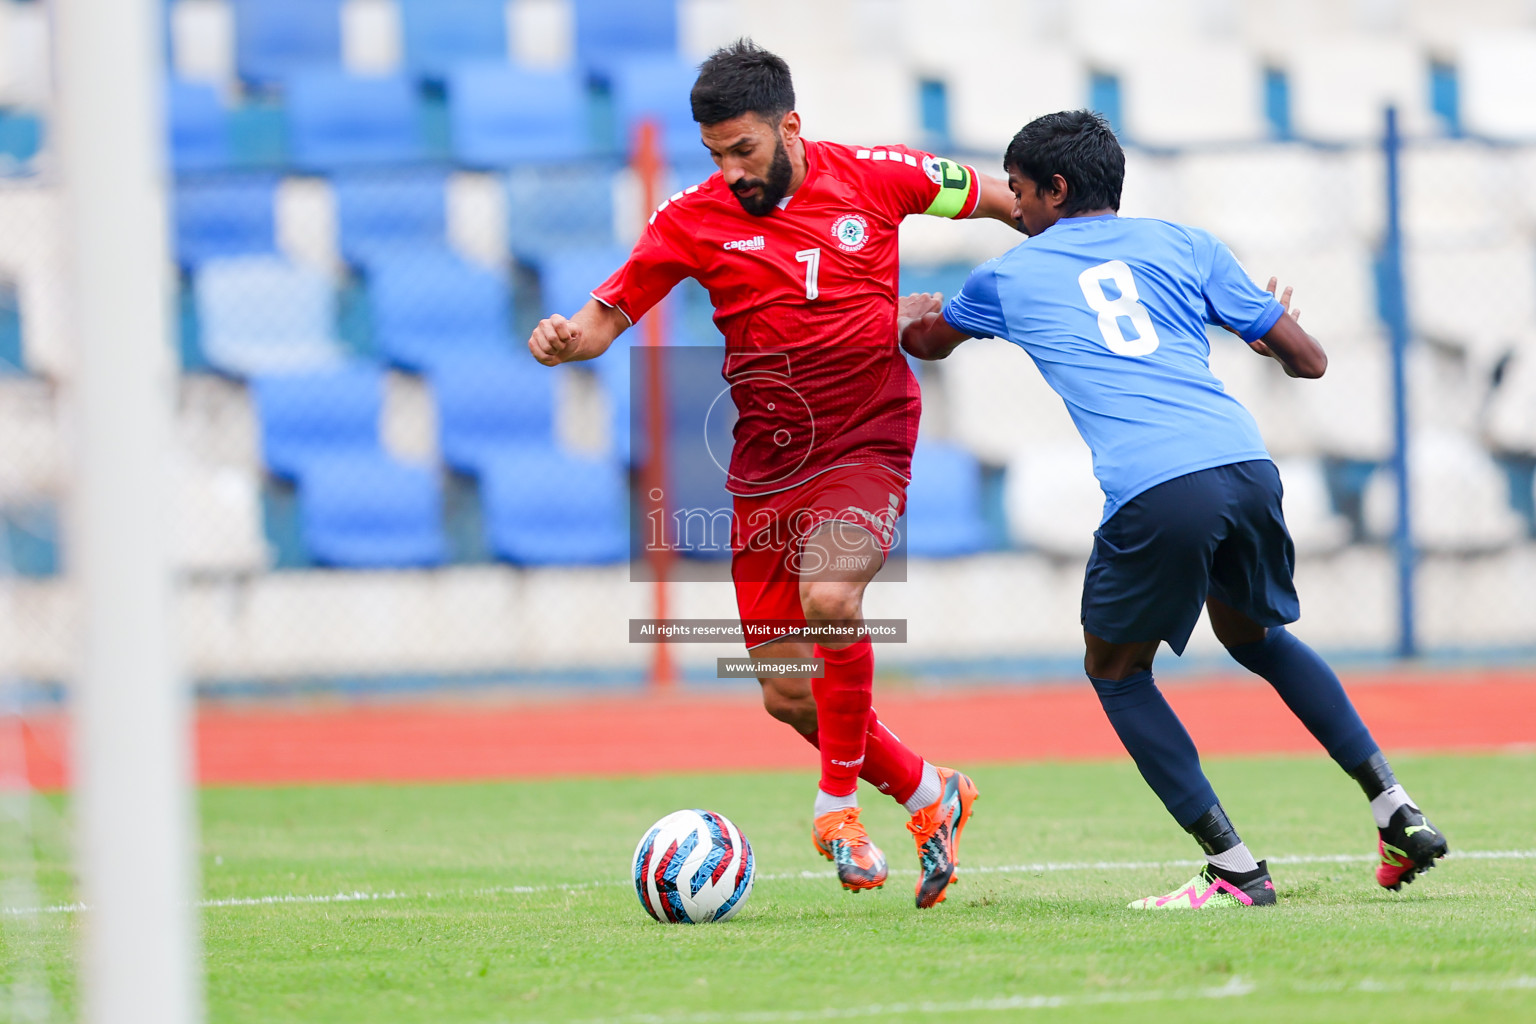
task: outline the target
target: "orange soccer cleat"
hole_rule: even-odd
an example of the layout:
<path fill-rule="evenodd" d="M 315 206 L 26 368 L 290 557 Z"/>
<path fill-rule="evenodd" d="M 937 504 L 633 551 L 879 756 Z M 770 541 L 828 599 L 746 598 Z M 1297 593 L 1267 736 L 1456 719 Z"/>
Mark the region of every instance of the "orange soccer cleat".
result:
<path fill-rule="evenodd" d="M 939 799 L 914 814 L 907 827 L 915 839 L 920 860 L 920 872 L 916 890 L 916 906 L 920 909 L 929 908 L 944 900 L 948 886 L 954 878 L 961 835 L 972 813 L 974 802 L 979 798 L 977 788 L 967 776 L 953 769 L 937 768 L 942 789 Z"/>
<path fill-rule="evenodd" d="M 829 812 L 815 818 L 813 825 L 813 838 L 817 851 L 834 863 L 842 886 L 855 893 L 882 887 L 888 875 L 886 859 L 881 851 L 872 843 L 859 819 L 861 809 L 852 807 Z"/>

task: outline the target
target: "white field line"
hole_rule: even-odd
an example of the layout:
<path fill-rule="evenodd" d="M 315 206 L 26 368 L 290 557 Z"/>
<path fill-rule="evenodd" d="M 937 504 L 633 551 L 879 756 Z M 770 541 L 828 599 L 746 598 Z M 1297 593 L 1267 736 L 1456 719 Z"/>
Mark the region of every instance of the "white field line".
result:
<path fill-rule="evenodd" d="M 1259 987 L 1236 976 L 1220 987 L 1164 991 L 1088 993 L 1062 995 L 1017 995 L 948 1002 L 929 1001 L 778 1011 L 746 1011 L 737 1013 L 645 1014 L 585 1019 L 578 1024 L 787 1024 L 799 1022 L 891 1017 L 899 1014 L 956 1015 L 1108 1005 L 1144 1004 L 1246 997 L 1259 991 Z M 1484 992 L 1514 990 L 1536 990 L 1536 977 L 1523 976 L 1497 979 L 1459 979 L 1442 982 L 1382 983 L 1369 979 L 1332 986 L 1287 985 L 1263 988 L 1265 994 L 1295 993 L 1308 995 L 1401 992 Z"/>
<path fill-rule="evenodd" d="M 326 894 L 288 894 L 199 900 L 194 906 L 203 909 L 233 908 L 295 904 L 326 904 L 520 895 L 587 890 L 632 884 L 628 878 L 598 881 L 486 887 L 469 890 L 406 892 L 392 890 L 381 892 L 355 891 Z M 961 869 L 961 875 L 1022 874 L 1087 871 L 1135 871 L 1193 867 L 1203 864 L 1204 860 L 1176 859 L 1157 861 L 1111 861 L 1047 862 L 992 866 L 969 866 Z M 1377 858 L 1371 855 L 1338 854 L 1334 855 L 1297 855 L 1270 857 L 1267 863 L 1281 865 L 1341 864 L 1374 862 Z M 1451 851 L 1447 859 L 1468 860 L 1536 860 L 1536 850 Z M 0 913 L 14 916 L 71 913 L 90 909 L 87 905 L 77 902 L 47 906 L 0 908 Z M 824 879 L 836 876 L 834 870 L 757 874 L 758 882 Z M 891 869 L 891 876 L 917 876 L 914 869 Z"/>
<path fill-rule="evenodd" d="M 790 1022 L 889 1017 L 898 1014 L 949 1015 L 1114 1004 L 1135 1004 L 1242 997 L 1254 993 L 1255 987 L 1234 976 L 1230 981 L 1219 987 L 1162 992 L 1158 991 L 1061 995 L 1006 996 L 947 1002 L 930 1001 L 821 1008 L 795 1011 L 749 1011 L 737 1013 L 702 1013 L 675 1015 L 639 1014 L 613 1018 L 592 1018 L 578 1024 L 778 1024 Z"/>

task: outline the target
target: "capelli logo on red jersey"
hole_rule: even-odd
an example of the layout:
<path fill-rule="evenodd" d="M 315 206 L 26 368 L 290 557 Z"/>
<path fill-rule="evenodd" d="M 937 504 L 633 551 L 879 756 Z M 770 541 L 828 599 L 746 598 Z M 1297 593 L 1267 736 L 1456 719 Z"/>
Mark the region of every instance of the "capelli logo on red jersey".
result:
<path fill-rule="evenodd" d="M 739 251 L 764 250 L 766 245 L 764 236 L 760 235 L 748 239 L 728 241 L 723 244 L 723 248 L 728 251 L 735 250 Z"/>

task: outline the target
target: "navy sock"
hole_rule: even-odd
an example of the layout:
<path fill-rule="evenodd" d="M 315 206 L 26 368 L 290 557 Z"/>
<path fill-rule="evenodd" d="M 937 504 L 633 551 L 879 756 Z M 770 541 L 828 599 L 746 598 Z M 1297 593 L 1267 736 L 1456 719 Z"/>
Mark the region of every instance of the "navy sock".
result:
<path fill-rule="evenodd" d="M 1155 684 L 1149 670 L 1118 681 L 1089 677 L 1112 725 L 1146 781 L 1181 827 L 1188 829 L 1218 801 L 1201 768 L 1198 753 L 1188 733 Z"/>
<path fill-rule="evenodd" d="M 1270 683 L 1290 709 L 1346 772 L 1353 771 L 1381 750 L 1363 723 L 1335 673 L 1313 650 L 1282 627 L 1272 627 L 1261 642 L 1227 648 L 1228 652 L 1241 664 Z"/>

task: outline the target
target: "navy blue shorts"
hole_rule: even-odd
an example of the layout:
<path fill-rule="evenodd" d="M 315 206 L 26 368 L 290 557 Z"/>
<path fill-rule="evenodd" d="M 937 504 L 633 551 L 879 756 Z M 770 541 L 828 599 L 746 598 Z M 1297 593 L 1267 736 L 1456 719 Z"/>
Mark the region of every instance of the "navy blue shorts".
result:
<path fill-rule="evenodd" d="M 1096 531 L 1094 549 L 1087 568 L 1082 603 L 1082 623 L 1087 632 L 1113 644 L 1165 640 L 1176 654 L 1182 654 L 1209 594 L 1261 625 L 1269 628 L 1296 621 L 1300 605 L 1293 584 L 1294 548 L 1283 519 L 1281 482 L 1276 468 L 1270 460 L 1253 460 L 1194 472 L 1156 485 L 1126 503 Z"/>

